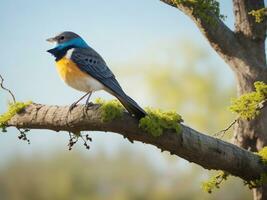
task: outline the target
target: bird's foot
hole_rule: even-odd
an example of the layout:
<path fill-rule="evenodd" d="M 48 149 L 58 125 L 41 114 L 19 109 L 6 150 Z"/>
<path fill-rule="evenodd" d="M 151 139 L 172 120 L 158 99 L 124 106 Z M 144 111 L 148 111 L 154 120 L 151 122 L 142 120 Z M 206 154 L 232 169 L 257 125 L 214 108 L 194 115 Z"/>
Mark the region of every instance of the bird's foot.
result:
<path fill-rule="evenodd" d="M 94 105 L 92 102 L 88 102 L 85 106 L 86 110 L 90 109 L 88 108 Z"/>
<path fill-rule="evenodd" d="M 88 102 L 88 103 L 84 105 L 84 111 L 83 109 L 84 113 L 85 115 L 89 109 L 89 107 L 90 107 L 95 104 L 91 103 L 93 102 Z"/>
<path fill-rule="evenodd" d="M 77 102 L 74 103 L 70 105 L 72 106 L 70 106 L 68 111 L 69 113 L 77 106 Z"/>

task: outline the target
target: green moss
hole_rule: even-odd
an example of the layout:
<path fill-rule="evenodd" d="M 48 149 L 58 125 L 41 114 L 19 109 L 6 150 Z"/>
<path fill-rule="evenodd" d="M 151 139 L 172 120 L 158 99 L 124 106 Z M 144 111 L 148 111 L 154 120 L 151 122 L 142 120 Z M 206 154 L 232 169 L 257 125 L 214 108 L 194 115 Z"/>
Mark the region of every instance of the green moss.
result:
<path fill-rule="evenodd" d="M 181 131 L 181 128 L 179 123 L 183 121 L 180 115 L 173 111 L 164 112 L 159 109 L 155 109 L 147 108 L 146 111 L 148 115 L 140 120 L 139 123 L 139 127 L 146 131 L 154 136 L 160 136 L 163 132 L 164 129 L 170 129 L 174 130 L 178 133 L 182 132 Z M 104 122 L 108 122 L 113 120 L 114 119 L 122 117 L 123 112 L 124 108 L 121 103 L 117 100 L 106 101 L 102 99 L 98 98 L 99 99 L 96 99 L 95 103 L 100 104 L 101 116 L 101 120 Z"/>
<path fill-rule="evenodd" d="M 233 112 L 237 113 L 241 118 L 249 120 L 254 119 L 259 113 L 259 105 L 265 100 L 267 100 L 267 84 L 266 84 L 262 82 L 255 82 L 254 84 L 256 91 L 249 93 L 243 95 L 238 98 L 233 99 L 232 101 L 232 105 L 230 106 L 230 110 Z"/>
<path fill-rule="evenodd" d="M 222 171 L 219 172 L 210 178 L 209 180 L 202 183 L 202 189 L 207 192 L 210 193 L 216 188 L 220 188 L 220 184 L 225 181 L 226 181 L 229 175 L 229 173 Z"/>
<path fill-rule="evenodd" d="M 148 115 L 140 120 L 139 123 L 139 127 L 156 137 L 162 135 L 163 131 L 166 129 L 170 129 L 175 130 L 178 135 L 181 131 L 181 128 L 179 123 L 182 122 L 182 119 L 180 115 L 173 111 L 164 112 L 159 109 L 155 109 L 148 108 L 146 111 Z"/>
<path fill-rule="evenodd" d="M 225 18 L 225 16 L 220 14 L 220 6 L 218 1 L 214 0 L 172 0 L 173 3 L 177 5 L 182 4 L 186 6 L 191 9 L 192 9 L 193 13 L 196 17 L 199 17 L 204 20 L 208 23 L 214 25 L 216 25 L 216 20 L 209 14 L 212 13 L 217 17 L 224 20 Z"/>
<path fill-rule="evenodd" d="M 26 107 L 31 104 L 33 103 L 30 101 L 28 102 L 18 102 L 10 104 L 9 103 L 8 111 L 1 115 L 0 116 L 0 127 L 4 133 L 6 130 L 6 125 L 9 120 L 15 115 L 21 111 Z"/>
<path fill-rule="evenodd" d="M 100 107 L 101 113 L 101 120 L 104 122 L 109 122 L 113 120 L 113 119 L 120 118 L 122 116 L 124 108 L 121 103 L 117 100 L 114 100 L 106 101 L 102 99 L 98 98 L 95 102 L 101 105 Z"/>
<path fill-rule="evenodd" d="M 263 8 L 256 10 L 251 10 L 253 11 L 249 12 L 249 14 L 255 17 L 255 21 L 258 23 L 264 22 L 263 21 L 264 19 L 267 14 L 267 8 Z"/>

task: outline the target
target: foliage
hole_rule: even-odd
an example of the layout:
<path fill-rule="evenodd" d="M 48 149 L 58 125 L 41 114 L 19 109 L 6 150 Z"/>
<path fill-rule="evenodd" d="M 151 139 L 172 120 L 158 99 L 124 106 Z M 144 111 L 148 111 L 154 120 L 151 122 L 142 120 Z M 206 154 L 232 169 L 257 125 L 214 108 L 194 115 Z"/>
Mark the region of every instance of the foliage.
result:
<path fill-rule="evenodd" d="M 178 4 L 183 4 L 192 9 L 194 14 L 198 17 L 199 17 L 206 21 L 207 23 L 212 24 L 214 25 L 216 22 L 214 18 L 209 14 L 212 13 L 217 17 L 223 19 L 225 19 L 225 16 L 220 14 L 220 9 L 219 2 L 215 0 L 172 0 L 174 4 L 180 5 Z"/>
<path fill-rule="evenodd" d="M 0 127 L 4 133 L 6 130 L 6 123 L 15 115 L 20 112 L 26 107 L 31 104 L 33 103 L 30 101 L 28 102 L 18 102 L 10 104 L 9 103 L 8 111 L 1 115 L 0 116 Z"/>
<path fill-rule="evenodd" d="M 147 108 L 146 111 L 148 115 L 141 119 L 140 119 L 139 123 L 139 127 L 143 129 L 147 132 L 156 137 L 162 135 L 163 131 L 167 129 L 175 130 L 177 134 L 181 132 L 181 128 L 179 123 L 183 121 L 182 120 L 181 116 L 174 111 L 170 111 L 164 112 L 162 110 L 158 109 Z"/>
<path fill-rule="evenodd" d="M 264 22 L 263 21 L 267 14 L 267 8 L 260 8 L 262 9 L 254 10 L 250 11 L 249 14 L 255 17 L 255 21 L 258 23 Z"/>
<path fill-rule="evenodd" d="M 109 122 L 117 118 L 123 117 L 122 116 L 124 108 L 121 103 L 117 100 L 113 99 L 115 100 L 106 101 L 100 98 L 99 98 L 94 101 L 102 106 L 100 106 L 101 114 L 101 120 L 104 122 Z"/>
<path fill-rule="evenodd" d="M 202 183 L 202 189 L 207 192 L 210 193 L 216 188 L 220 188 L 220 184 L 225 181 L 226 181 L 229 175 L 229 173 L 222 171 L 220 171 L 220 172 L 211 177 L 209 180 Z"/>
<path fill-rule="evenodd" d="M 230 106 L 230 110 L 233 112 L 237 113 L 241 118 L 249 120 L 253 119 L 260 113 L 259 110 L 260 106 L 262 102 L 267 100 L 267 84 L 266 84 L 262 82 L 255 82 L 254 84 L 256 91 L 249 93 L 243 95 L 238 98 L 232 100 L 232 105 Z"/>

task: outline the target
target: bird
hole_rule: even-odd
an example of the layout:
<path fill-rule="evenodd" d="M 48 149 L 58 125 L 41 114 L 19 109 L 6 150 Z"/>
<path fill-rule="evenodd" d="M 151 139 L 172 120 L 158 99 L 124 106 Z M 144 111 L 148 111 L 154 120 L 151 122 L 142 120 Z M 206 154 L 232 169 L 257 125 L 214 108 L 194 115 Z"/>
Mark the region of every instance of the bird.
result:
<path fill-rule="evenodd" d="M 56 67 L 58 72 L 60 76 L 67 85 L 77 90 L 81 91 L 85 93 L 80 99 L 72 104 L 69 109 L 70 112 L 79 102 L 87 96 L 86 104 L 84 105 L 88 108 L 92 104 L 89 100 L 93 92 L 100 90 L 104 90 L 117 98 L 130 114 L 139 120 L 148 114 L 131 98 L 125 93 L 119 83 L 116 79 L 114 74 L 109 68 L 103 58 L 92 48 L 77 34 L 73 32 L 69 31 L 65 31 L 60 33 L 53 37 L 47 39 L 48 42 L 55 43 L 56 46 L 53 48 L 46 51 L 51 54 L 55 57 Z"/>

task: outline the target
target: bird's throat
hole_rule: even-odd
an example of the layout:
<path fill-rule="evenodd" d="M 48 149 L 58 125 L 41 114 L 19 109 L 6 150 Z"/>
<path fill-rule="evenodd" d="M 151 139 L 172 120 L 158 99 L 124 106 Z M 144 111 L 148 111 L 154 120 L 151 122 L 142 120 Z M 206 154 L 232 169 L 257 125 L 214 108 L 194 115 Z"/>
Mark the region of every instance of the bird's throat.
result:
<path fill-rule="evenodd" d="M 47 52 L 51 53 L 54 57 L 55 55 L 56 61 L 58 61 L 63 58 L 66 54 L 68 50 L 68 48 L 62 48 L 56 47 L 54 48 L 47 51 Z"/>

